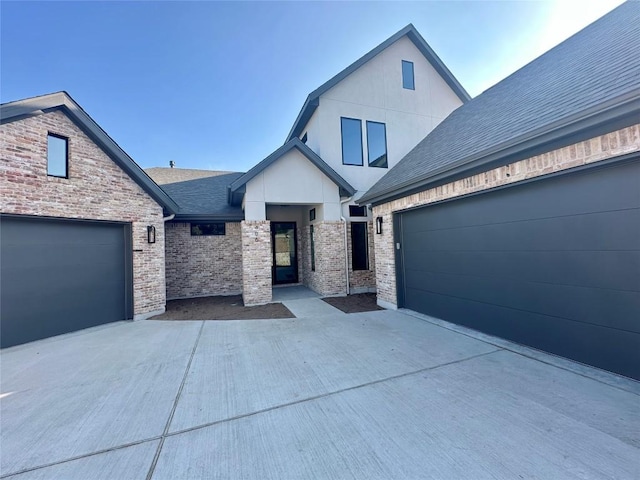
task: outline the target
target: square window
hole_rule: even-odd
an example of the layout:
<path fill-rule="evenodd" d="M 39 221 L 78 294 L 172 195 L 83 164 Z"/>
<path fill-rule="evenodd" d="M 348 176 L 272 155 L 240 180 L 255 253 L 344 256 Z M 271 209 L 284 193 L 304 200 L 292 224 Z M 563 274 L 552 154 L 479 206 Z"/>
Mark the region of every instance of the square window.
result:
<path fill-rule="evenodd" d="M 415 90 L 414 73 L 414 66 L 413 62 L 402 60 L 402 80 L 403 88 L 406 89 Z"/>
<path fill-rule="evenodd" d="M 388 168 L 387 157 L 386 132 L 386 127 L 384 123 L 366 121 L 367 131 L 368 163 L 370 167 Z"/>
<path fill-rule="evenodd" d="M 342 154 L 343 165 L 348 165 L 363 166 L 363 161 L 362 128 L 361 120 L 349 118 L 341 117 Z"/>
<path fill-rule="evenodd" d="M 368 257 L 368 245 L 367 222 L 351 222 L 351 229 L 352 255 L 352 270 L 369 270 Z"/>
<path fill-rule="evenodd" d="M 48 135 L 47 154 L 47 175 L 56 177 L 68 178 L 68 138 L 49 133 Z"/>
<path fill-rule="evenodd" d="M 191 231 L 191 236 L 211 236 L 226 235 L 226 223 L 190 223 Z"/>
<path fill-rule="evenodd" d="M 350 217 L 367 217 L 366 207 L 364 206 L 358 206 L 350 205 L 349 208 L 349 213 Z"/>

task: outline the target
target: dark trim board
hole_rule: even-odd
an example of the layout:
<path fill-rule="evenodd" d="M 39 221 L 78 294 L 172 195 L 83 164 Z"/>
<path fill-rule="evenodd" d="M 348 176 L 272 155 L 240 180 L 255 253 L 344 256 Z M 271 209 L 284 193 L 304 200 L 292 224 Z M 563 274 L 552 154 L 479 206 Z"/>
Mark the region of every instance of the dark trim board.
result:
<path fill-rule="evenodd" d="M 0 346 L 3 348 L 99 325 L 133 318 L 133 266 L 132 229 L 130 223 L 90 221 L 28 216 L 0 215 L 1 252 L 0 271 L 2 285 L 1 298 Z"/>
<path fill-rule="evenodd" d="M 399 306 L 413 310 L 634 378 L 640 379 L 640 158 L 602 168 L 584 169 L 571 175 L 561 175 L 468 197 L 405 211 L 394 215 L 395 241 L 401 243 L 401 250 L 396 252 L 396 276 Z"/>

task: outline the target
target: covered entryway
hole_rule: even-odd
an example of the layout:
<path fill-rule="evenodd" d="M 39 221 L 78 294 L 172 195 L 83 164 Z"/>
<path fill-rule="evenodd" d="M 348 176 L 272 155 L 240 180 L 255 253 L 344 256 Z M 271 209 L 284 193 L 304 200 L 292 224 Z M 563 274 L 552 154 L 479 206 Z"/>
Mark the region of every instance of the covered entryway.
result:
<path fill-rule="evenodd" d="M 463 325 L 635 378 L 640 378 L 640 161 L 636 160 L 562 175 L 400 213 L 396 216 L 397 268 L 399 306 Z"/>
<path fill-rule="evenodd" d="M 133 318 L 131 229 L 129 224 L 119 223 L 79 221 L 14 216 L 1 216 L 1 344 L 2 348 L 106 323 Z"/>

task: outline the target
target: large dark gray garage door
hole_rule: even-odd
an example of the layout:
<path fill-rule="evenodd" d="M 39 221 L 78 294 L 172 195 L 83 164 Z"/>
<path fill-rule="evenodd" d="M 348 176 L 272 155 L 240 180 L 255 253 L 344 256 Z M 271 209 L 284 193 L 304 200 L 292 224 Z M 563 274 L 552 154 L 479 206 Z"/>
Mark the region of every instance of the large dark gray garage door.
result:
<path fill-rule="evenodd" d="M 402 253 L 397 254 L 399 305 L 414 310 L 638 379 L 640 375 L 640 162 L 636 161 L 551 178 L 402 213 L 395 218 Z"/>
<path fill-rule="evenodd" d="M 130 226 L 123 224 L 54 220 L 2 216 L 0 223 L 1 256 L 0 343 L 2 348 L 106 323 L 131 318 L 131 273 Z"/>

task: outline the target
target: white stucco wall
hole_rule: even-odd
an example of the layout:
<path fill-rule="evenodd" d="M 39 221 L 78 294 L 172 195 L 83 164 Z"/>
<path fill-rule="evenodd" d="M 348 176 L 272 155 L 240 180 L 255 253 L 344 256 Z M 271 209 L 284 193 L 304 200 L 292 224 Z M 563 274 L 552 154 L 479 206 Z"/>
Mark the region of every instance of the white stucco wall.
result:
<path fill-rule="evenodd" d="M 293 205 L 312 205 L 317 204 L 323 207 L 316 213 L 322 215 L 322 220 L 340 220 L 340 199 L 338 186 L 297 150 L 293 149 L 288 152 L 247 183 L 244 200 L 245 220 L 266 220 L 266 204 Z"/>
<path fill-rule="evenodd" d="M 319 137 L 320 130 L 317 126 L 319 121 L 319 116 L 316 110 L 312 116 L 307 123 L 306 128 L 299 137 L 302 139 L 306 133 L 307 135 L 307 140 L 306 145 L 317 154 L 321 156 Z"/>
<path fill-rule="evenodd" d="M 353 186 L 358 190 L 357 196 L 362 194 L 377 181 L 462 102 L 415 46 L 407 37 L 403 37 L 321 96 L 318 108 L 303 131 L 308 137 L 307 145 Z M 342 165 L 341 134 L 340 117 L 356 118 L 362 120 L 363 166 Z M 366 120 L 385 123 L 387 140 L 388 168 L 368 167 L 366 128 Z M 409 90 L 402 87 L 401 60 L 414 62 L 415 90 Z"/>

